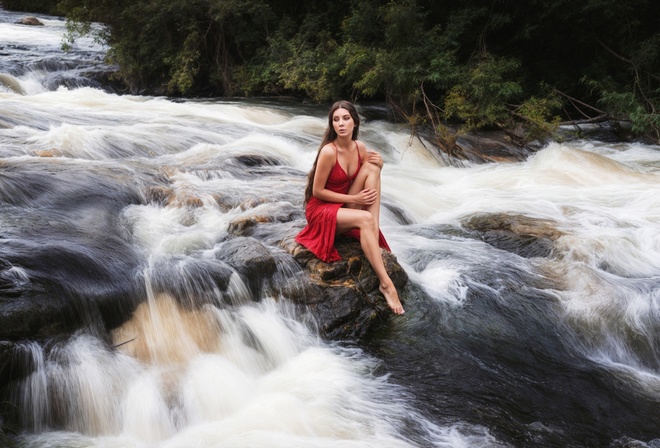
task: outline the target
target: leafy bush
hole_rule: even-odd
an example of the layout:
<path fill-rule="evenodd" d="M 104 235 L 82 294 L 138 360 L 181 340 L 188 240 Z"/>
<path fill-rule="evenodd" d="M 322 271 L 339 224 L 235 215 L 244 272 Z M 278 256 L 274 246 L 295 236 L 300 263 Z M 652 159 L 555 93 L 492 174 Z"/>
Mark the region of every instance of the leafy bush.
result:
<path fill-rule="evenodd" d="M 469 129 L 492 128 L 505 128 L 511 117 L 508 105 L 513 104 L 522 96 L 523 90 L 520 84 L 513 80 L 520 64 L 517 60 L 497 58 L 485 53 L 476 63 L 470 64 L 468 69 L 463 73 L 459 82 L 450 89 L 445 99 L 445 111 L 447 118 L 455 117 L 465 122 Z"/>
<path fill-rule="evenodd" d="M 117 76 L 134 92 L 192 96 L 267 95 L 294 95 L 324 102 L 342 97 L 357 100 L 368 98 L 387 101 L 395 113 L 413 126 L 431 126 L 442 139 L 449 124 L 467 129 L 495 128 L 508 129 L 524 127 L 526 140 L 552 132 L 559 121 L 557 113 L 565 120 L 611 117 L 631 121 L 632 132 L 658 141 L 658 93 L 660 86 L 660 38 L 655 17 L 654 0 L 586 0 L 582 2 L 535 1 L 531 2 L 495 2 L 483 0 L 350 0 L 290 2 L 286 0 L 58 0 L 58 9 L 69 18 L 69 39 L 96 29 L 97 37 L 110 44 L 109 58 L 120 67 Z M 4 0 L 12 5 L 51 4 L 57 0 Z M 104 28 L 90 28 L 90 22 L 101 22 Z"/>

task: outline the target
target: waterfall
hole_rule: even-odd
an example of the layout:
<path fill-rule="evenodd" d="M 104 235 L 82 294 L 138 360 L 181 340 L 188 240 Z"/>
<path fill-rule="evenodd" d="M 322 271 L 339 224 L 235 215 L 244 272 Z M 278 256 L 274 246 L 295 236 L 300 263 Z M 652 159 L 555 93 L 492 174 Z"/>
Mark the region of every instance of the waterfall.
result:
<path fill-rule="evenodd" d="M 58 49 L 65 23 L 57 17 L 40 17 L 45 27 L 28 27 L 14 23 L 22 14 L 0 10 L 0 41 L 7 56 L 0 63 L 0 321 L 15 328 L 0 339 L 0 355 L 10 346 L 12 369 L 4 385 L 0 439 L 28 447 L 190 447 L 194 446 L 359 447 L 657 446 L 660 432 L 660 354 L 660 148 L 643 144 L 579 140 L 551 143 L 522 162 L 446 164 L 429 143 L 411 138 L 407 127 L 375 118 L 363 121 L 360 138 L 384 157 L 382 231 L 411 281 L 402 293 L 407 311 L 359 341 L 324 341 L 318 334 L 313 316 L 302 311 L 286 296 L 302 269 L 278 243 L 303 227 L 303 187 L 325 127 L 325 107 L 260 100 L 179 100 L 112 93 L 85 76 L 91 70 L 105 71 L 103 46 L 83 39 L 70 54 Z M 250 234 L 277 263 L 273 276 L 250 276 L 224 259 L 223 250 L 244 222 L 263 216 Z M 43 321 L 55 309 L 63 311 L 57 320 Z M 20 325 L 7 321 L 10 311 L 20 318 Z"/>

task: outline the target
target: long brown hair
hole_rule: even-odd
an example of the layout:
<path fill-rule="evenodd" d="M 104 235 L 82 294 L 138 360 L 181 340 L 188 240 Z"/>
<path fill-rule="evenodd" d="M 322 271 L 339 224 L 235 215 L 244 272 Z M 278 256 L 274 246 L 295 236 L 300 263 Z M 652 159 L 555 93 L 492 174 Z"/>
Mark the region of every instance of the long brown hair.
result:
<path fill-rule="evenodd" d="M 325 145 L 333 141 L 337 138 L 337 135 L 333 125 L 333 116 L 335 111 L 341 108 L 346 109 L 351 116 L 354 122 L 354 127 L 352 135 L 352 140 L 357 140 L 359 132 L 360 120 L 356 107 L 350 102 L 345 100 L 341 100 L 334 103 L 331 107 L 328 113 L 328 124 L 318 150 L 316 158 L 313 164 L 312 168 L 308 174 L 307 185 L 305 191 L 305 204 L 311 199 L 313 190 L 313 184 L 320 151 Z"/>

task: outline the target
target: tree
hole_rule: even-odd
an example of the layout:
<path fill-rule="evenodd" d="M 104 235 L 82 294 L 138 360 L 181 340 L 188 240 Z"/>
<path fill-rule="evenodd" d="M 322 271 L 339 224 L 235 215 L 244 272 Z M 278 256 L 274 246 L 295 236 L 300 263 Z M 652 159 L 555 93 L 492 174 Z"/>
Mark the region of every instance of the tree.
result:
<path fill-rule="evenodd" d="M 552 132 L 560 120 L 580 121 L 615 120 L 628 123 L 631 133 L 659 142 L 660 44 L 652 0 L 586 0 L 580 3 L 567 0 L 352 0 L 292 2 L 275 0 L 59 0 L 59 9 L 69 17 L 70 38 L 92 31 L 91 21 L 105 24 L 97 36 L 110 44 L 109 58 L 119 66 L 118 75 L 132 91 L 191 96 L 266 95 L 295 95 L 322 102 L 340 98 L 385 100 L 398 117 L 408 121 L 413 128 L 430 126 L 451 147 L 450 125 L 460 131 L 488 128 L 509 130 L 524 128 L 526 132 L 515 132 L 520 143 Z M 7 0 L 13 4 L 55 0 Z"/>

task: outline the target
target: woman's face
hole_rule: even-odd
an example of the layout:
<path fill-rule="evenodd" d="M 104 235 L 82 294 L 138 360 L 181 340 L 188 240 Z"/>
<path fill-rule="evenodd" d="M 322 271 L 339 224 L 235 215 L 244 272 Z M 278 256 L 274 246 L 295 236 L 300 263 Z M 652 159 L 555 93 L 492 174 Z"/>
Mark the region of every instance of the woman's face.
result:
<path fill-rule="evenodd" d="M 355 123 L 350 113 L 347 109 L 343 108 L 338 108 L 333 114 L 333 127 L 336 133 L 339 137 L 343 137 L 347 136 L 351 139 L 355 125 Z"/>

